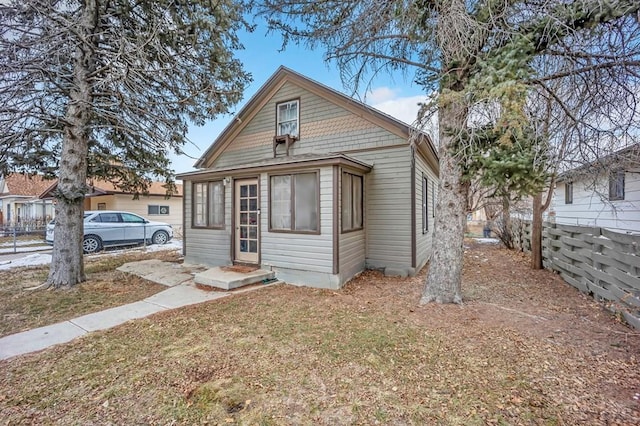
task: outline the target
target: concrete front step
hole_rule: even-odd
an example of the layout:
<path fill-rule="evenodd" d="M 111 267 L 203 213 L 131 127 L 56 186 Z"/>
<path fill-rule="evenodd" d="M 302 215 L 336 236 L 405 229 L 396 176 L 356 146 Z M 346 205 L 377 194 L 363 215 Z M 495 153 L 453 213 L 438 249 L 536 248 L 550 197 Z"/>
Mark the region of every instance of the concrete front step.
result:
<path fill-rule="evenodd" d="M 219 288 L 228 290 L 272 280 L 275 278 L 275 272 L 258 269 L 251 271 L 241 271 L 233 270 L 233 267 L 215 267 L 202 272 L 194 274 L 194 282 L 197 284 Z"/>

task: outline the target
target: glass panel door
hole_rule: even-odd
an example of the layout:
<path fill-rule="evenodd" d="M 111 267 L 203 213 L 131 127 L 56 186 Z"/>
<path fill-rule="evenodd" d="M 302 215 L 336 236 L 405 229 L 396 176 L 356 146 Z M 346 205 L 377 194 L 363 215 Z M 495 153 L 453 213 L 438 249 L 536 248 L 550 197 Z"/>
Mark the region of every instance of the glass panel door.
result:
<path fill-rule="evenodd" d="M 235 218 L 236 222 L 235 231 L 235 260 L 241 262 L 258 263 L 259 259 L 258 253 L 259 247 L 259 208 L 258 185 L 257 179 L 250 179 L 248 180 L 239 180 L 235 181 Z"/>

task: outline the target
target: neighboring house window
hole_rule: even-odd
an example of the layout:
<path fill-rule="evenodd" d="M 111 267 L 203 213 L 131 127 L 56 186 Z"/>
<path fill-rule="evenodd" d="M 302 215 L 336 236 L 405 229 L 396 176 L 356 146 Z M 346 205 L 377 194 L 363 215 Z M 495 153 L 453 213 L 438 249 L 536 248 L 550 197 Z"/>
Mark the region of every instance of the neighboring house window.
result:
<path fill-rule="evenodd" d="M 193 200 L 192 227 L 219 228 L 224 228 L 224 186 L 223 181 L 215 181 L 211 182 L 199 182 L 193 184 Z"/>
<path fill-rule="evenodd" d="M 148 215 L 169 215 L 170 211 L 169 206 L 157 205 L 148 205 Z"/>
<path fill-rule="evenodd" d="M 624 170 L 620 170 L 616 171 L 612 171 L 609 178 L 609 201 L 624 200 L 625 194 L 625 174 Z"/>
<path fill-rule="evenodd" d="M 97 210 L 106 210 L 106 203 L 98 203 L 97 206 Z"/>
<path fill-rule="evenodd" d="M 422 228 L 423 234 L 428 232 L 428 219 L 428 181 L 427 177 L 423 175 L 422 178 L 422 202 L 423 200 L 422 207 Z"/>
<path fill-rule="evenodd" d="M 565 184 L 565 204 L 573 204 L 573 182 L 568 182 L 566 183 Z"/>
<path fill-rule="evenodd" d="M 277 136 L 288 134 L 297 138 L 299 131 L 299 100 L 295 100 L 277 104 Z"/>
<path fill-rule="evenodd" d="M 270 176 L 270 230 L 312 232 L 319 232 L 319 184 L 317 171 L 310 173 L 301 173 L 286 175 Z"/>
<path fill-rule="evenodd" d="M 363 228 L 363 180 L 362 176 L 352 174 L 347 172 L 343 172 L 342 177 L 342 231 L 351 231 Z"/>

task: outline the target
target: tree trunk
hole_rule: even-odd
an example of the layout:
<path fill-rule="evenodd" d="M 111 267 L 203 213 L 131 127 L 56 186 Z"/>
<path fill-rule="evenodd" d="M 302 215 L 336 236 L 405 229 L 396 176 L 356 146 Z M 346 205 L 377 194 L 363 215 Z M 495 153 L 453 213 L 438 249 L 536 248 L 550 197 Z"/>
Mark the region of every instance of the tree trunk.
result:
<path fill-rule="evenodd" d="M 86 0 L 78 31 L 81 37 L 73 59 L 73 86 L 70 91 L 70 100 L 65 117 L 65 122 L 58 176 L 56 214 L 52 259 L 47 284 L 55 288 L 72 286 L 85 280 L 82 245 L 83 235 L 83 203 L 86 190 L 87 162 L 89 132 L 88 128 L 91 114 L 92 90 L 90 75 L 95 67 L 95 34 L 98 23 L 98 10 L 95 0 Z"/>
<path fill-rule="evenodd" d="M 440 178 L 432 247 L 433 252 L 425 285 L 420 303 L 425 304 L 430 302 L 445 303 L 462 303 L 461 288 L 463 257 L 463 245 L 469 185 L 462 182 L 461 158 L 452 151 L 457 141 L 456 135 L 451 133 L 451 129 L 464 129 L 466 120 L 466 109 L 461 99 L 453 99 L 439 108 L 440 147 L 439 151 L 440 161 Z"/>
<path fill-rule="evenodd" d="M 542 254 L 542 193 L 533 196 L 532 218 L 531 237 L 531 267 L 535 270 L 543 269 Z"/>
<path fill-rule="evenodd" d="M 502 236 L 501 240 L 509 250 L 514 248 L 513 235 L 512 223 L 510 213 L 510 200 L 508 196 L 503 196 L 502 203 Z"/>

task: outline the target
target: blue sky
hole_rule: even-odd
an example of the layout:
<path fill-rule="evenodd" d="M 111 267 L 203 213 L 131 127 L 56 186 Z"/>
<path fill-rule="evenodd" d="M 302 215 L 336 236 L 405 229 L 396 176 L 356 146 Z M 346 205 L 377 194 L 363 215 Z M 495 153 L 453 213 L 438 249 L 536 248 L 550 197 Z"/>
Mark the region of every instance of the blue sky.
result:
<path fill-rule="evenodd" d="M 266 34 L 266 29 L 260 25 L 253 33 L 248 33 L 241 38 L 246 50 L 238 52 L 237 56 L 243 62 L 246 71 L 253 75 L 253 83 L 249 85 L 242 100 L 232 111 L 239 111 L 255 93 L 278 68 L 283 65 L 310 78 L 351 96 L 351 89 L 343 87 L 337 67 L 334 62 L 328 64 L 323 61 L 324 50 L 318 49 L 313 51 L 301 46 L 289 45 L 284 52 L 279 52 L 281 45 L 281 38 L 279 34 Z M 415 118 L 418 108 L 417 104 L 425 99 L 421 88 L 400 73 L 392 76 L 386 74 L 378 76 L 371 82 L 371 89 L 368 93 L 360 92 L 353 96 L 366 103 L 410 124 Z M 178 173 L 194 170 L 192 165 L 211 144 L 231 120 L 232 115 L 225 115 L 200 127 L 192 126 L 187 136 L 192 143 L 187 143 L 184 148 L 187 155 L 171 157 L 174 170 Z"/>

